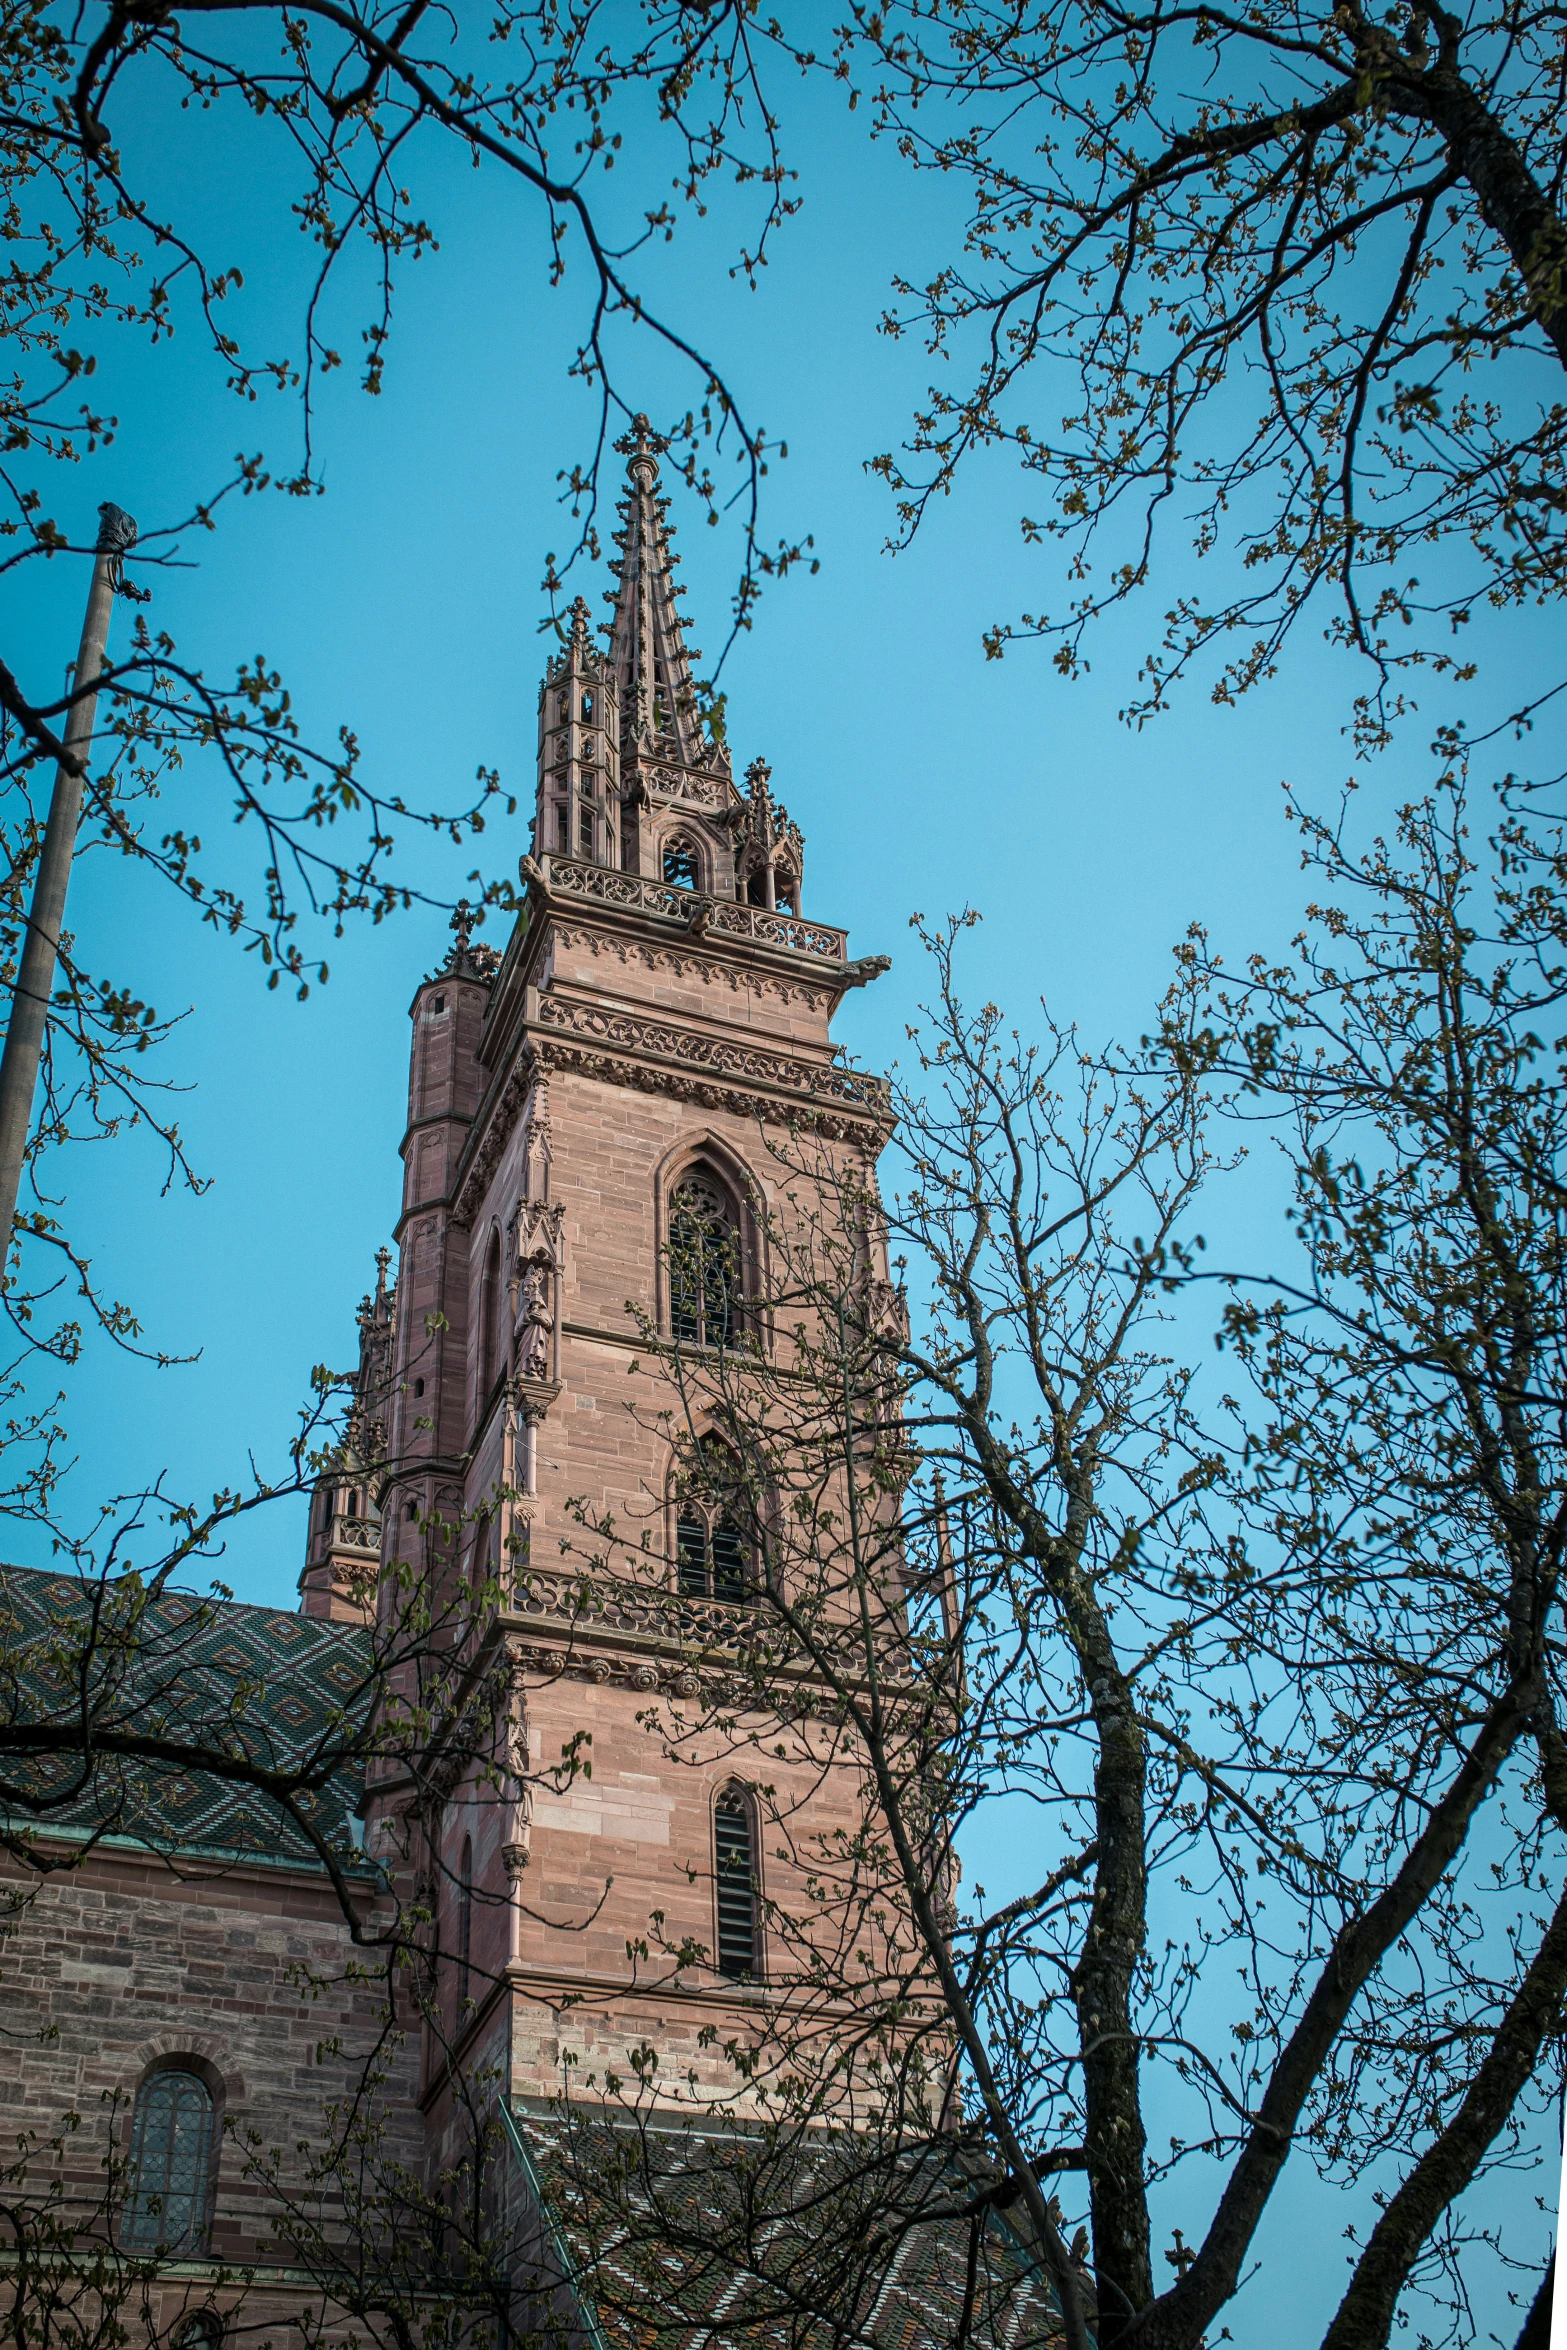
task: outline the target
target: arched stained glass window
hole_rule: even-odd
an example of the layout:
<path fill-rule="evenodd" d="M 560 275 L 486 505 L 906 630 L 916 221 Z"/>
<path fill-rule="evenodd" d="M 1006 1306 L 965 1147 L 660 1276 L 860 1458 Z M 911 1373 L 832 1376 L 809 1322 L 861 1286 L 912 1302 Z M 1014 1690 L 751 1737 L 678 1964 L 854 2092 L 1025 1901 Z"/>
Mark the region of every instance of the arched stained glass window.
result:
<path fill-rule="evenodd" d="M 199 2310 L 188 2315 L 180 2323 L 172 2338 L 174 2350 L 220 2350 L 224 2337 L 222 2320 L 216 2312 L 211 2310 Z"/>
<path fill-rule="evenodd" d="M 744 1789 L 730 1786 L 719 1797 L 714 1811 L 718 1971 L 735 1978 L 754 1978 L 759 1972 L 757 1940 L 758 1892 L 753 1807 Z"/>
<path fill-rule="evenodd" d="M 193 2071 L 171 2067 L 153 2073 L 138 2092 L 132 2123 L 130 2191 L 121 2238 L 128 2248 L 197 2254 L 205 2252 L 214 2148 L 214 2112 L 212 2096 L 204 2080 Z"/>
<path fill-rule="evenodd" d="M 683 1178 L 672 1196 L 670 1224 L 671 1335 L 686 1343 L 718 1348 L 735 1343 L 739 1258 L 738 1218 L 728 1193 L 704 1170 L 694 1170 Z"/>

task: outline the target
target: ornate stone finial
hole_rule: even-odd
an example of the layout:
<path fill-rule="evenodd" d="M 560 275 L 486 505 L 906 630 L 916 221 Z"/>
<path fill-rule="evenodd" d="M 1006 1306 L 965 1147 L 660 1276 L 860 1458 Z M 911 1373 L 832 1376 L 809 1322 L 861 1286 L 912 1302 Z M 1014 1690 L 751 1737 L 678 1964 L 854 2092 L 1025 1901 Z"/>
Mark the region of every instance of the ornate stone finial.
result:
<path fill-rule="evenodd" d="M 568 637 L 572 647 L 591 647 L 591 615 L 590 608 L 585 598 L 578 594 L 572 603 L 568 616 Z"/>
<path fill-rule="evenodd" d="M 745 771 L 745 779 L 754 797 L 770 797 L 768 789 L 772 770 L 765 760 L 758 756 Z"/>
<path fill-rule="evenodd" d="M 377 1268 L 377 1278 L 375 1296 L 375 1301 L 378 1306 L 384 1304 L 387 1298 L 387 1274 L 391 1260 L 391 1251 L 384 1245 L 375 1252 L 375 1261 Z"/>
<path fill-rule="evenodd" d="M 472 932 L 479 914 L 465 898 L 457 903 L 450 920 L 455 942 L 448 952 L 439 975 L 479 980 L 487 984 L 499 968 L 500 958 L 494 949 L 472 942 Z"/>
<path fill-rule="evenodd" d="M 657 485 L 659 477 L 657 458 L 668 449 L 667 439 L 653 432 L 647 415 L 639 413 L 632 420 L 630 431 L 615 443 L 616 452 L 628 458 L 628 475 L 640 491 L 649 492 Z"/>

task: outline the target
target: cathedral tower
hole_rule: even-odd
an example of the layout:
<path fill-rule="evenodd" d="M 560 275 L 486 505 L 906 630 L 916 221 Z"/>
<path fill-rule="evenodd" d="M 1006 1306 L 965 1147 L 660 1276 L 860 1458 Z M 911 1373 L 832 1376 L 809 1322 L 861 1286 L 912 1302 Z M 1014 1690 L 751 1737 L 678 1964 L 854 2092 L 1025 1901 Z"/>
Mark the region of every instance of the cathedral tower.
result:
<path fill-rule="evenodd" d="M 415 994 L 398 1281 L 371 1309 L 392 1316 L 387 1438 L 400 1478 L 383 1493 L 385 1556 L 414 1557 L 443 1517 L 464 1522 L 439 1575 L 500 1564 L 511 1596 L 493 1633 L 519 1682 L 529 1769 L 548 1770 L 570 1746 L 593 1766 L 508 1811 L 458 1777 L 440 1831 L 440 1900 L 459 1906 L 442 1946 L 459 1952 L 468 2005 L 453 2006 L 460 2053 L 493 2060 L 519 2099 L 544 2097 L 648 2044 L 669 2077 L 718 2095 L 730 2081 L 711 2049 L 744 2028 L 770 1972 L 759 1890 L 769 1869 L 746 1788 L 727 1767 L 671 1766 L 648 1707 L 696 1693 L 692 1624 L 710 1649 L 750 1600 L 750 1563 L 728 1529 L 677 1495 L 628 1299 L 686 1344 L 715 1350 L 741 1342 L 742 1298 L 761 1282 L 762 1204 L 775 1200 L 765 1136 L 799 1124 L 872 1165 L 886 1131 L 885 1087 L 840 1060 L 828 1029 L 842 995 L 886 966 L 849 960 L 845 933 L 803 912 L 803 841 L 757 760 L 737 786 L 726 747 L 701 724 L 680 614 L 657 442 L 639 418 L 630 433 L 612 621 L 600 646 L 580 599 L 540 689 L 534 853 L 522 861 L 527 898 L 502 956 L 477 947 L 460 912 L 454 949 Z M 582 1513 L 645 1530 L 653 1586 L 582 1609 Z M 691 1209 L 730 1236 L 739 1290 L 712 1275 L 670 1280 L 669 1232 Z M 710 1953 L 710 1964 L 654 1988 L 629 1954 L 655 1913 Z M 852 1825 L 853 1791 L 826 1781 L 812 1796 L 823 1828 Z M 339 1584 L 318 1531 L 305 1604 L 319 1613 Z"/>

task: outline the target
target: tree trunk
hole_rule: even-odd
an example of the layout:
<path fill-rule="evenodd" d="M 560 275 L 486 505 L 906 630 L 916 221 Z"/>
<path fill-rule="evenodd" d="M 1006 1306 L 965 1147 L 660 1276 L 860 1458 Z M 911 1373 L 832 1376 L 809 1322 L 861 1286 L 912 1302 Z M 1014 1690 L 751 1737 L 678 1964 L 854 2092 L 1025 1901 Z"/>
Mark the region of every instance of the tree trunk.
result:
<path fill-rule="evenodd" d="M 1567 1896 L 1564 1892 L 1541 1943 L 1460 2105 L 1393 2196 L 1372 2234 L 1323 2343 L 1323 2350 L 1382 2350 L 1388 2340 L 1397 2301 L 1413 2265 L 1445 2209 L 1467 2186 L 1532 2074 L 1543 2042 L 1558 2020 L 1567 1986 Z"/>
<path fill-rule="evenodd" d="M 1519 146 L 1447 56 L 1423 75 L 1394 76 L 1391 93 L 1396 111 L 1419 115 L 1442 135 L 1451 162 L 1473 191 L 1483 218 L 1506 247 L 1522 279 L 1535 316 L 1567 368 L 1567 229 L 1532 173 Z M 1445 50 L 1457 37 L 1440 17 Z"/>
<path fill-rule="evenodd" d="M 1085 1674 L 1091 1681 L 1099 1748 L 1095 1779 L 1096 1829 L 1100 1852 L 1092 1915 L 1073 1983 L 1081 2043 L 1099 2337 L 1106 2349 L 1153 2297 L 1144 2165 L 1146 2140 L 1140 2105 L 1139 2051 L 1132 2020 L 1133 1977 L 1145 1942 L 1147 1886 L 1145 1795 L 1146 1758 L 1128 1689 L 1107 1657 L 1085 1659 Z"/>
<path fill-rule="evenodd" d="M 1515 2350 L 1549 2350 L 1552 2322 L 1555 2257 L 1553 2253 L 1534 2301 L 1515 2344 Z"/>

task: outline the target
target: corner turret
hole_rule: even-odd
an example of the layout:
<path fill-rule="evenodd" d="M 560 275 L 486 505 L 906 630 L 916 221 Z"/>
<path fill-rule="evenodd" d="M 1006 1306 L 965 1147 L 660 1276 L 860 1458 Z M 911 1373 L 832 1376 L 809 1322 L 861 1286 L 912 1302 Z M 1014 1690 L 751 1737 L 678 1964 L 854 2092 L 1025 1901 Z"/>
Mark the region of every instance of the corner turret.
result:
<path fill-rule="evenodd" d="M 390 1252 L 384 1247 L 376 1252 L 377 1277 L 374 1291 L 363 1298 L 358 1310 L 359 1362 L 343 1439 L 329 1454 L 313 1497 L 307 1533 L 306 1561 L 300 1577 L 301 1612 L 320 1619 L 366 1623 L 372 1617 L 381 1546 L 381 1499 L 377 1481 L 386 1453 L 386 1422 L 390 1397 L 395 1286 L 387 1285 Z"/>

